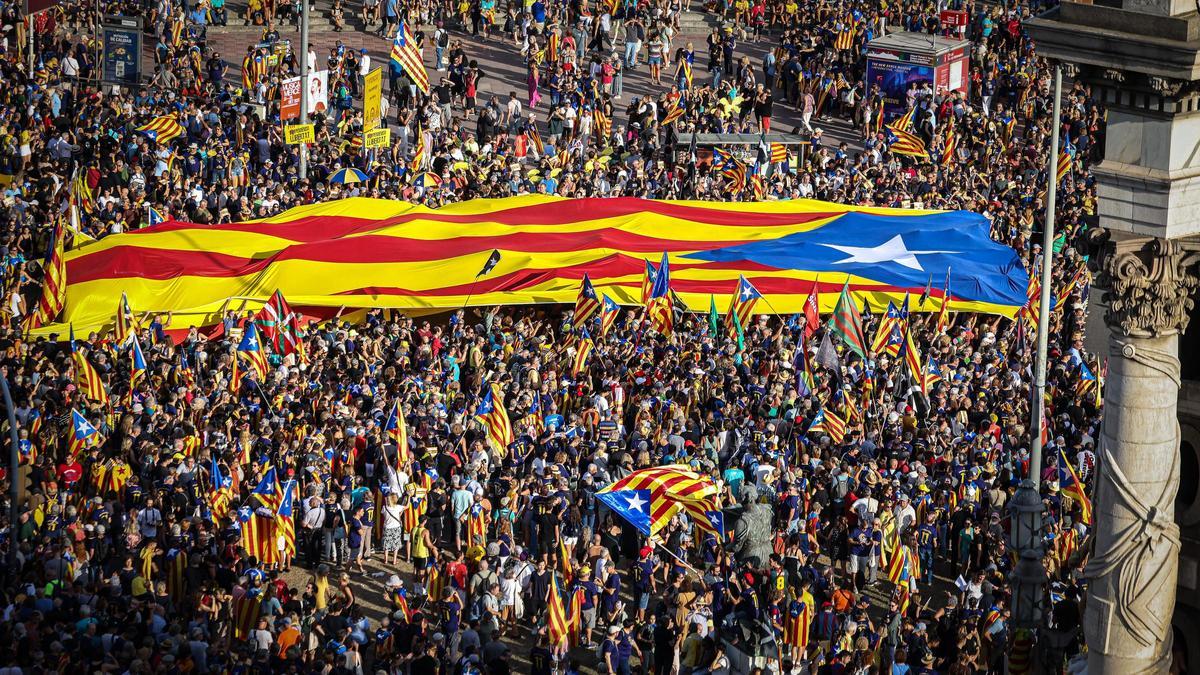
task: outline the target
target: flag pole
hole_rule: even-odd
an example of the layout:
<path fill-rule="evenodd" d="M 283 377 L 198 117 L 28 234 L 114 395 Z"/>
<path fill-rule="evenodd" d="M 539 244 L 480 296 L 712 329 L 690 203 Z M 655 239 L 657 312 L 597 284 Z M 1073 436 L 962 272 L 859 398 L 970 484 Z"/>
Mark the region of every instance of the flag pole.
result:
<path fill-rule="evenodd" d="M 262 388 L 260 383 L 255 378 L 254 383 L 259 392 L 267 406 L 273 417 L 278 415 L 277 414 L 271 402 L 270 399 Z"/>
<path fill-rule="evenodd" d="M 669 549 L 656 534 L 649 539 L 651 543 L 655 544 L 654 548 L 665 552 L 686 568 L 702 578 L 703 574 Z"/>
<path fill-rule="evenodd" d="M 485 262 L 485 265 L 477 274 L 472 281 L 467 295 L 460 310 L 464 312 L 471 299 L 475 287 L 478 281 L 481 277 L 493 268 Z M 492 254 L 489 253 L 489 262 Z M 495 249 L 493 253 L 497 252 Z"/>
<path fill-rule="evenodd" d="M 1035 630 L 1040 620 L 1041 589 L 1045 581 L 1045 571 L 1041 563 L 1042 547 L 1040 538 L 1043 508 L 1040 496 L 1040 483 L 1043 460 L 1042 426 L 1044 422 L 1051 270 L 1057 195 L 1057 162 L 1061 120 L 1062 66 L 1055 62 L 1053 73 L 1053 113 L 1050 143 L 1047 160 L 1047 195 L 1040 276 L 1041 282 L 1034 384 L 1030 406 L 1030 475 L 1023 480 L 1012 501 L 1014 520 L 1011 543 L 1020 556 L 1013 579 L 1013 616 L 1018 627 Z"/>

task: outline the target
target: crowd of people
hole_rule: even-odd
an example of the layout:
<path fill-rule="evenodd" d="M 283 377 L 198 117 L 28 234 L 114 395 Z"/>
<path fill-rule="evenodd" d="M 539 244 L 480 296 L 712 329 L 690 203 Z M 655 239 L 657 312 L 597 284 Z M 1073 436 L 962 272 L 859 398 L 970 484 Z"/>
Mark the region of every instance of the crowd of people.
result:
<path fill-rule="evenodd" d="M 64 2 L 23 25 L 18 4 L 4 3 L 0 140 L 5 293 L 4 370 L 12 391 L 22 455 L 17 523 L 3 510 L 0 667 L 5 673 L 80 672 L 562 673 L 729 673 L 734 665 L 727 639 L 748 621 L 765 622 L 781 647 L 759 667 L 779 673 L 987 673 L 1036 650 L 1052 669 L 1082 649 L 1079 629 L 1090 516 L 1087 500 L 1059 483 L 1060 475 L 1091 485 L 1104 365 L 1082 347 L 1089 280 L 1081 243 L 1097 212 L 1089 167 L 1102 153 L 1105 111 L 1079 83 L 1065 93 L 1060 176 L 1046 175 L 1051 126 L 1049 74 L 1020 25 L 1039 4 L 956 3 L 968 15 L 970 93 L 946 93 L 917 82 L 896 111 L 929 155 L 893 152 L 881 91 L 864 80 L 863 46 L 884 27 L 942 33 L 934 3 L 723 0 L 700 7 L 677 1 L 382 3 L 327 8 L 335 24 L 393 37 L 403 24 L 423 46 L 431 90 L 383 57 L 388 148 L 364 149 L 361 96 L 372 56 L 338 44 L 325 59 L 275 48 L 296 6 L 163 1 L 155 4 Z M 1054 256 L 1045 464 L 1029 466 L 1034 329 L 1029 308 L 1013 319 L 962 312 L 940 318 L 916 296 L 902 325 L 937 377 L 917 383 L 885 338 L 863 358 L 841 345 L 816 357 L 829 329 L 797 317 L 757 316 L 739 337 L 711 327 L 705 316 L 681 315 L 670 339 L 647 332 L 639 308 L 628 308 L 596 342 L 587 369 L 575 374 L 570 307 L 476 308 L 422 320 L 383 310 L 303 325 L 300 348 L 275 352 L 261 375 L 231 355 L 254 316 L 232 312 L 221 327 L 168 335 L 155 315 L 129 317 L 148 366 L 135 374 L 117 330 L 61 341 L 27 337 L 57 230 L 77 245 L 165 218 L 201 223 L 239 222 L 316 201 L 361 195 L 439 204 L 530 193 L 712 200 L 817 198 L 846 204 L 977 211 L 1031 268 Z M 754 563 L 734 560 L 722 539 L 682 513 L 650 541 L 599 502 L 595 492 L 634 470 L 677 464 L 714 480 L 726 506 L 750 496 L 773 509 L 772 556 Z M 1048 610 L 1035 636 L 1012 625 L 1008 500 L 1031 471 L 1043 473 Z M 92 30 L 99 14 L 140 15 L 155 56 L 141 87 L 98 86 Z M 328 72 L 328 107 L 317 111 L 306 179 L 299 178 L 297 146 L 283 143 L 279 88 L 303 60 Z M 810 141 L 778 158 L 689 148 L 682 134 L 778 131 L 783 118 Z M 490 65 L 471 54 L 480 38 L 520 53 L 528 77 L 504 100 L 480 95 Z M 229 21 L 262 25 L 264 35 L 242 54 L 222 55 L 208 42 Z M 514 443 L 498 448 L 477 416 L 485 396 L 512 420 Z M 1059 180 L 1058 239 L 1048 252 L 1038 245 L 1047 181 Z M 570 641 L 556 641 L 548 627 L 556 591 L 578 615 Z M 721 19 L 707 39 L 681 31 L 687 10 Z M 645 68 L 657 94 L 626 98 L 622 78 Z M 166 115 L 183 126 L 177 138 L 155 138 L 143 128 Z M 902 548 L 914 557 L 899 585 L 886 558 Z M 820 124 L 855 129 L 858 142 L 828 143 Z M 368 174 L 367 183 L 331 184 L 331 173 L 350 166 Z M 295 545 L 276 526 L 281 508 L 292 512 Z M 803 646 L 792 630 L 801 605 L 810 612 Z M 74 410 L 97 432 L 80 448 Z M 877 307 L 865 319 L 871 338 L 889 318 Z M 81 385 L 81 361 L 90 365 L 102 387 Z M 407 433 L 398 445 L 396 406 Z M 824 414 L 846 422 L 831 433 Z"/>

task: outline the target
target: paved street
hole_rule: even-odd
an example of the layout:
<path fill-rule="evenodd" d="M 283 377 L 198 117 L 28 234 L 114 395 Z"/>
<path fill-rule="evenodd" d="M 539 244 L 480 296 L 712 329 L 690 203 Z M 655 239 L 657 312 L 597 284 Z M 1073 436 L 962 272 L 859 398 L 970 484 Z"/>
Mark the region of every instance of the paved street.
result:
<path fill-rule="evenodd" d="M 509 40 L 494 35 L 489 41 L 452 28 L 452 39 L 462 40 L 469 58 L 476 59 L 487 76 L 480 82 L 478 100 L 481 105 L 493 94 L 505 101 L 509 92 L 516 91 L 523 104 L 527 104 L 525 92 L 526 69 L 518 47 Z M 320 64 L 338 42 L 353 50 L 367 49 L 374 66 L 386 64 L 390 49 L 390 42 L 364 29 L 352 7 L 347 9 L 346 30 L 334 33 L 327 18 L 329 4 L 318 1 L 312 14 L 313 22 L 310 38 Z M 209 42 L 229 64 L 229 79 L 240 78 L 241 59 L 249 45 L 259 40 L 262 27 L 243 26 L 240 16 L 241 6 L 231 3 L 228 27 L 210 27 L 208 33 Z M 653 86 L 644 62 L 639 69 L 625 73 L 624 94 L 618 104 L 626 104 L 634 98 L 650 95 L 657 96 L 668 89 L 673 70 L 664 65 L 663 86 Z M 825 144 L 833 144 L 845 140 L 857 147 L 857 134 L 850 129 L 849 124 L 840 120 L 823 120 L 817 123 L 825 132 Z M 773 130 L 790 133 L 800 122 L 794 106 L 776 101 Z M 698 63 L 707 63 L 706 32 L 694 30 L 679 34 L 672 43 L 677 46 L 691 40 L 698 56 Z M 758 67 L 766 50 L 772 46 L 767 37 L 759 42 L 739 41 L 738 56 L 745 55 Z M 299 32 L 294 24 L 286 24 L 279 27 L 281 39 L 290 40 L 294 49 L 299 49 Z M 540 120 L 544 120 L 549 104 L 547 96 L 535 110 Z M 426 66 L 433 65 L 433 49 L 427 46 L 424 53 Z M 705 81 L 709 75 L 699 64 L 696 73 L 697 82 Z M 622 110 L 618 110 L 616 123 L 621 124 L 625 118 Z M 431 70 L 430 79 L 435 82 L 439 74 Z M 426 25 L 427 34 L 433 30 Z"/>

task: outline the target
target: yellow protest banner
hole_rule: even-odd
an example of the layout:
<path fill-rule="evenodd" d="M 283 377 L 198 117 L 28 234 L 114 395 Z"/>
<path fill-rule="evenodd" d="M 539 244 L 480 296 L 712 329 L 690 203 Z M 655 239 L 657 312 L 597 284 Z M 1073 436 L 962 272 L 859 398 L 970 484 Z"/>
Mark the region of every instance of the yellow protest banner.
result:
<path fill-rule="evenodd" d="M 379 127 L 381 115 L 382 68 L 378 67 L 364 77 L 364 120 L 363 125 L 364 131 L 370 131 Z"/>
<path fill-rule="evenodd" d="M 285 138 L 285 143 L 289 144 L 312 143 L 315 141 L 315 130 L 313 124 L 294 124 L 284 126 Z"/>
<path fill-rule="evenodd" d="M 390 146 L 390 139 L 391 131 L 388 127 L 384 127 L 364 132 L 364 148 L 383 148 Z"/>

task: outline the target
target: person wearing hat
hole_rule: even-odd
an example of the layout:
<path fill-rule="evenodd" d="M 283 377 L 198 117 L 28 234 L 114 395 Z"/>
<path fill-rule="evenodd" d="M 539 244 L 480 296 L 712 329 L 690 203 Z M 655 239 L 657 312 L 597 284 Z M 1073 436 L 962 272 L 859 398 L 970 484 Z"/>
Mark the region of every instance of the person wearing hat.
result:
<path fill-rule="evenodd" d="M 643 546 L 639 551 L 638 559 L 631 568 L 633 588 L 638 603 L 637 614 L 638 622 L 643 620 L 650 601 L 651 596 L 656 590 L 656 583 L 655 574 L 661 565 L 651 558 L 653 550 L 650 546 Z"/>
<path fill-rule="evenodd" d="M 900 491 L 897 496 L 897 506 L 895 510 L 896 516 L 896 524 L 898 532 L 903 536 L 912 528 L 916 526 L 916 511 L 910 501 L 910 496 L 908 492 L 904 491 Z"/>

